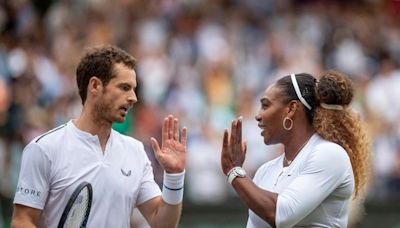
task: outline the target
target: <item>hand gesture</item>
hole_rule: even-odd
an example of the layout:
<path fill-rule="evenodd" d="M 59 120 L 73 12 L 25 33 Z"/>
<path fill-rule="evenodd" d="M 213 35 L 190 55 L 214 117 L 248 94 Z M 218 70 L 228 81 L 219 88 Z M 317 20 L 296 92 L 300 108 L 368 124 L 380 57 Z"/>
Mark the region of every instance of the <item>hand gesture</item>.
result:
<path fill-rule="evenodd" d="M 246 142 L 242 142 L 242 118 L 240 117 L 232 121 L 231 132 L 230 137 L 227 129 L 224 130 L 223 143 L 221 155 L 221 165 L 223 172 L 226 175 L 233 168 L 237 166 L 242 167 L 246 156 L 247 146 Z"/>
<path fill-rule="evenodd" d="M 162 141 L 161 150 L 157 141 L 157 140 L 152 137 L 151 142 L 155 155 L 160 164 L 164 169 L 168 173 L 178 173 L 183 172 L 185 168 L 186 158 L 186 152 L 187 130 L 185 126 L 182 131 L 182 137 L 179 141 L 179 120 L 170 115 L 164 119 L 162 130 Z"/>

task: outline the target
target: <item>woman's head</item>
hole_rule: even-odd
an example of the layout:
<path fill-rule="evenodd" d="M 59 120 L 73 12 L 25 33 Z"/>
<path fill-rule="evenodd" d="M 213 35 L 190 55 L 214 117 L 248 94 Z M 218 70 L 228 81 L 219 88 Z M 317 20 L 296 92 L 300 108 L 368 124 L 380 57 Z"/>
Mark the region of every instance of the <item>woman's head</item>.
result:
<path fill-rule="evenodd" d="M 304 106 L 305 113 L 310 124 L 313 124 L 314 114 L 317 108 L 332 109 L 337 110 L 342 109 L 350 104 L 353 98 L 354 90 L 351 82 L 348 77 L 336 71 L 327 71 L 322 76 L 319 81 L 316 78 L 309 74 L 303 73 L 299 74 L 295 74 L 293 79 L 290 74 L 278 80 L 275 84 L 281 91 L 282 101 L 286 104 L 293 100 L 300 101 Z M 299 88 L 297 93 L 295 87 Z"/>
<path fill-rule="evenodd" d="M 292 131 L 294 118 L 297 126 L 303 125 L 308 125 L 310 130 L 312 127 L 312 119 L 313 111 L 318 103 L 316 102 L 315 89 L 316 81 L 314 77 L 308 74 L 298 74 L 296 75 L 284 77 L 266 89 L 260 101 L 261 103 L 261 108 L 256 118 L 262 131 L 261 133 L 264 138 L 264 142 L 267 144 L 283 143 L 288 136 L 288 131 Z M 293 82 L 300 89 L 296 92 Z M 299 97 L 297 93 L 301 94 Z"/>
<path fill-rule="evenodd" d="M 291 101 L 296 100 L 302 103 L 305 107 L 305 112 L 308 120 L 310 124 L 312 124 L 313 114 L 315 107 L 319 105 L 319 103 L 316 98 L 316 94 L 315 90 L 317 81 L 312 75 L 304 73 L 299 74 L 295 74 L 294 79 L 289 75 L 282 78 L 278 80 L 274 85 L 279 88 L 281 92 L 282 101 L 287 104 Z M 296 92 L 295 86 L 296 82 L 299 89 L 299 96 Z M 305 101 L 301 101 L 302 98 Z"/>
<path fill-rule="evenodd" d="M 326 71 L 317 81 L 311 74 L 297 74 L 293 76 L 286 76 L 280 79 L 273 85 L 267 89 L 264 95 L 266 97 L 273 95 L 279 103 L 274 106 L 279 107 L 273 110 L 265 111 L 261 110 L 257 117 L 260 123 L 260 127 L 264 130 L 270 128 L 264 122 L 277 125 L 270 134 L 276 137 L 283 137 L 284 133 L 283 129 L 292 131 L 293 123 L 294 120 L 290 119 L 290 106 L 294 104 L 299 105 L 304 105 L 302 109 L 296 108 L 295 112 L 304 111 L 307 121 L 317 133 L 326 139 L 341 145 L 347 152 L 350 158 L 352 164 L 356 186 L 356 195 L 361 191 L 365 185 L 368 172 L 369 162 L 369 143 L 363 126 L 358 115 L 347 108 L 350 104 L 354 96 L 354 88 L 349 78 L 345 75 L 339 72 L 333 71 Z M 268 121 L 260 121 L 262 116 Z M 275 122 L 282 121 L 279 127 Z M 267 141 L 264 135 L 264 141 Z"/>

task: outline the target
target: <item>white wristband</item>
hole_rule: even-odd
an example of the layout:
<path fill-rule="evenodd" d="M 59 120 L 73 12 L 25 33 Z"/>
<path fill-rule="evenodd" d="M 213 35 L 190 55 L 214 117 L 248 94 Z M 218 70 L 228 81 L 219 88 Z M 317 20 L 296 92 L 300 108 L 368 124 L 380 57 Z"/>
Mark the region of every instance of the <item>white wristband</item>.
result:
<path fill-rule="evenodd" d="M 177 205 L 181 203 L 183 199 L 183 195 L 184 179 L 185 169 L 183 172 L 179 173 L 166 173 L 164 170 L 164 176 L 162 193 L 162 197 L 165 202 L 172 205 Z"/>

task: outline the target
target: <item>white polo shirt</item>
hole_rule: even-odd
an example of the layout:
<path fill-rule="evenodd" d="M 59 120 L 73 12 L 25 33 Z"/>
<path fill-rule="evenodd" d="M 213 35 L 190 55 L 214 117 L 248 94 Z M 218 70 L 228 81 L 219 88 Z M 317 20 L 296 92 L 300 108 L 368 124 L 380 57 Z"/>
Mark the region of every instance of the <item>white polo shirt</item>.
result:
<path fill-rule="evenodd" d="M 103 155 L 98 137 L 78 129 L 70 120 L 69 122 L 43 135 L 36 138 L 25 147 L 23 154 L 20 174 L 14 204 L 20 204 L 43 210 L 40 216 L 39 227 L 57 227 L 59 220 L 69 198 L 74 190 L 81 182 L 86 181 L 92 184 L 93 190 L 93 201 L 87 227 L 91 228 L 130 227 L 130 217 L 135 206 L 143 203 L 161 194 L 159 186 L 155 183 L 151 165 L 141 142 L 112 130 Z"/>
<path fill-rule="evenodd" d="M 354 189 L 354 178 L 351 163 L 347 153 L 341 146 L 323 139 L 317 134 L 314 134 L 306 145 L 299 153 L 290 166 L 283 168 L 283 155 L 265 164 L 258 169 L 254 178 L 255 184 L 261 188 L 278 194 L 275 223 L 276 221 L 276 227 L 347 227 L 348 215 L 348 205 Z M 248 228 L 270 227 L 271 226 L 250 210 L 247 225 Z"/>

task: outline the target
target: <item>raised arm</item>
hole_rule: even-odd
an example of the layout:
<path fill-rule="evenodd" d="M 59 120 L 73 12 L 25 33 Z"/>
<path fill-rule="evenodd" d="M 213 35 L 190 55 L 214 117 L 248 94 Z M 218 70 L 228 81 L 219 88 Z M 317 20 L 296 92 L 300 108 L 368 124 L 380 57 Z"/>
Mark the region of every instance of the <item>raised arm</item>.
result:
<path fill-rule="evenodd" d="M 152 227 L 177 227 L 181 214 L 183 193 L 184 177 L 186 158 L 187 129 L 183 127 L 181 140 L 179 136 L 179 120 L 171 115 L 164 119 L 162 130 L 162 142 L 161 149 L 158 143 L 154 138 L 151 138 L 152 146 L 156 157 L 160 164 L 164 169 L 164 180 L 162 193 L 162 197 L 157 197 L 138 206 L 138 208 Z"/>
<path fill-rule="evenodd" d="M 313 152 L 308 158 L 307 163 L 300 173 L 279 195 L 275 193 L 261 189 L 248 177 L 234 179 L 232 185 L 244 203 L 257 215 L 272 226 L 283 227 L 292 227 L 313 211 L 330 194 L 341 184 L 348 185 L 352 185 L 352 174 L 350 161 L 345 150 L 338 145 L 326 143 L 315 148 Z M 246 145 L 242 141 L 241 130 L 242 126 L 241 119 L 232 121 L 232 126 L 231 135 L 225 130 L 224 134 L 221 158 L 222 171 L 226 174 L 234 167 L 243 165 L 246 149 Z"/>
<path fill-rule="evenodd" d="M 272 226 L 275 226 L 275 219 L 277 200 L 278 194 L 264 190 L 255 185 L 249 177 L 242 178 L 235 178 L 232 182 L 233 187 L 238 194 L 240 198 L 246 205 L 249 208 L 261 218 L 267 222 Z M 241 118 L 232 121 L 231 132 L 230 137 L 227 129 L 224 130 L 223 143 L 221 155 L 221 166 L 224 174 L 226 175 L 235 167 L 242 167 L 245 159 L 247 147 L 245 142 L 242 142 L 242 123 Z"/>

